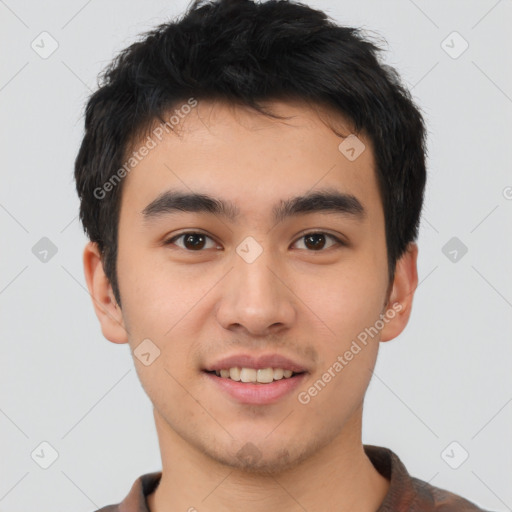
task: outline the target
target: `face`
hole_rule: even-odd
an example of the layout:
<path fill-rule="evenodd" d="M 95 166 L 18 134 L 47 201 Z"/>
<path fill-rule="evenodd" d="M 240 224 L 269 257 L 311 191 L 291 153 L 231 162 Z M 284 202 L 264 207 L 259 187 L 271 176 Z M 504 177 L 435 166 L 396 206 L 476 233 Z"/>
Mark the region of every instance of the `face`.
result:
<path fill-rule="evenodd" d="M 398 323 L 400 315 L 387 295 L 388 283 L 384 215 L 378 189 L 370 140 L 358 135 L 365 148 L 357 158 L 338 147 L 344 141 L 325 124 L 325 111 L 298 104 L 272 102 L 273 112 L 292 117 L 281 121 L 220 103 L 200 102 L 180 123 L 179 134 L 165 134 L 124 180 L 120 213 L 117 269 L 122 308 L 119 319 L 129 334 L 124 338 L 103 324 L 105 335 L 114 342 L 129 342 L 131 350 L 146 356 L 133 358 L 141 383 L 153 404 L 159 432 L 166 431 L 217 462 L 251 471 L 278 471 L 294 466 L 359 428 L 362 403 L 374 365 L 382 332 Z M 196 199 L 177 201 L 177 194 L 202 194 L 227 204 L 224 212 Z M 348 136 L 350 125 L 338 117 L 337 126 Z M 282 370 L 295 372 L 287 379 Z M 316 202 L 306 199 L 317 193 Z M 256 379 L 270 382 L 241 382 Z"/>

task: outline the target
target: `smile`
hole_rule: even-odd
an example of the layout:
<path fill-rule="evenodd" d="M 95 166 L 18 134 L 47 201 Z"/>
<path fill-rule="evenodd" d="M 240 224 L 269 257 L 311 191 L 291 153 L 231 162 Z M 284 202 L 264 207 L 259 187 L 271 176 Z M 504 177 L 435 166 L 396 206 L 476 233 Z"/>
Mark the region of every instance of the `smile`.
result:
<path fill-rule="evenodd" d="M 287 369 L 267 367 L 262 369 L 233 367 L 232 368 L 226 369 L 216 370 L 215 373 L 218 377 L 224 378 L 243 383 L 255 383 L 266 384 L 281 380 L 290 378 L 294 375 L 299 374 Z"/>
<path fill-rule="evenodd" d="M 294 373 L 290 370 L 285 370 L 277 368 L 267 368 L 257 370 L 253 368 L 241 368 L 237 367 L 223 370 L 203 371 L 203 375 L 212 383 L 216 390 L 233 400 L 238 404 L 257 405 L 269 405 L 277 402 L 293 392 L 303 381 L 308 372 Z M 232 371 L 235 378 L 230 377 Z M 261 383 L 258 378 L 266 381 Z M 226 377 L 221 376 L 222 371 Z"/>

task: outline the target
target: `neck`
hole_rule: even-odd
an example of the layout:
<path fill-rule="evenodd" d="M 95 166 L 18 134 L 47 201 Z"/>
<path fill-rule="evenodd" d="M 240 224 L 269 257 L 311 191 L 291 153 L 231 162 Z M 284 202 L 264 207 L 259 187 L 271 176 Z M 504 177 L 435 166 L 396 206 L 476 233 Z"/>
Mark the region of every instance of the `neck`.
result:
<path fill-rule="evenodd" d="M 362 405 L 344 427 L 342 433 L 326 446 L 320 449 L 312 456 L 288 470 L 270 475 L 250 473 L 224 465 L 198 451 L 174 432 L 155 410 L 155 419 L 162 457 L 162 477 L 158 487 L 147 499 L 150 512 L 163 512 L 171 510 L 210 512 L 229 512 L 237 509 L 246 512 L 259 512 L 271 510 L 320 512 L 325 510 L 375 512 L 383 501 L 389 488 L 389 481 L 379 473 L 365 454 L 361 439 Z"/>

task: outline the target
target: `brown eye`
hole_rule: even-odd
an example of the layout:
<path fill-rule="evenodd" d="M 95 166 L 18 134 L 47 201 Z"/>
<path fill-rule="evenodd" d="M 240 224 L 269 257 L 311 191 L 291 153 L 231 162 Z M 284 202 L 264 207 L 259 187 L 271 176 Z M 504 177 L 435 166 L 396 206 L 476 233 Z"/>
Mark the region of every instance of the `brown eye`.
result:
<path fill-rule="evenodd" d="M 321 252 L 325 248 L 326 244 L 326 239 L 334 240 L 334 242 L 326 248 L 329 248 L 336 245 L 344 245 L 344 243 L 338 238 L 333 235 L 321 232 L 311 232 L 313 233 L 308 233 L 299 238 L 299 239 L 296 243 L 300 240 L 304 240 L 306 248 L 312 251 Z"/>
<path fill-rule="evenodd" d="M 192 252 L 198 252 L 205 248 L 207 238 L 208 239 L 213 241 L 210 237 L 202 233 L 196 232 L 187 232 L 176 236 L 166 241 L 165 244 L 168 245 L 174 244 L 183 249 Z M 182 239 L 182 244 L 175 244 L 176 241 Z"/>

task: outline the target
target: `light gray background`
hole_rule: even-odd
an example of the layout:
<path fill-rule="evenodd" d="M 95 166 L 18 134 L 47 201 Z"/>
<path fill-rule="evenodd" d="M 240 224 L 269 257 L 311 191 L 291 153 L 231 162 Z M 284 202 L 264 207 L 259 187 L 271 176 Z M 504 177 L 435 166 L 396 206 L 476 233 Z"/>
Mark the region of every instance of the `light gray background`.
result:
<path fill-rule="evenodd" d="M 139 383 L 127 345 L 114 345 L 103 338 L 84 281 L 81 257 L 85 239 L 77 218 L 78 204 L 71 172 L 83 131 L 83 108 L 88 95 L 95 89 L 97 73 L 140 33 L 183 11 L 187 1 L 73 1 L 0 0 L 1 73 L 0 78 L 1 152 L 0 229 L 1 236 L 0 283 L 0 321 L 2 352 L 0 371 L 0 511 L 87 511 L 122 500 L 138 475 L 162 468 L 150 404 Z M 390 45 L 385 61 L 397 67 L 424 112 L 429 131 L 428 187 L 419 243 L 419 284 L 409 325 L 397 339 L 383 344 L 364 408 L 364 443 L 388 446 L 399 455 L 411 474 L 457 493 L 492 511 L 512 510 L 512 321 L 511 223 L 512 211 L 511 135 L 512 89 L 511 1 L 316 1 L 306 2 L 324 10 L 340 23 L 364 27 L 384 36 Z M 451 469 L 440 454 L 455 440 L 470 456 L 458 469 Z M 45 30 L 58 42 L 58 49 L 45 60 L 30 47 Z M 447 54 L 441 43 L 455 30 L 470 44 L 457 59 Z M 441 249 L 454 236 L 468 247 L 468 253 L 453 263 Z M 42 263 L 31 250 L 42 237 L 48 237 L 59 251 Z M 59 457 L 48 469 L 42 469 L 30 456 L 35 449 L 40 462 L 51 453 L 41 443 L 51 443 Z M 459 52 L 464 41 L 452 35 L 445 44 L 452 55 Z M 458 448 L 448 452 L 452 464 L 461 456 Z"/>

